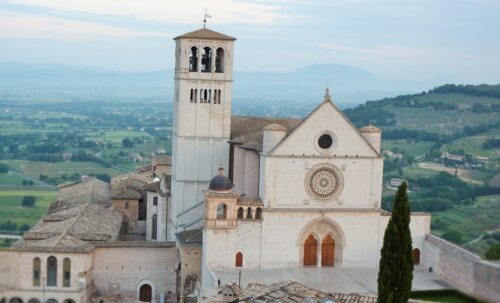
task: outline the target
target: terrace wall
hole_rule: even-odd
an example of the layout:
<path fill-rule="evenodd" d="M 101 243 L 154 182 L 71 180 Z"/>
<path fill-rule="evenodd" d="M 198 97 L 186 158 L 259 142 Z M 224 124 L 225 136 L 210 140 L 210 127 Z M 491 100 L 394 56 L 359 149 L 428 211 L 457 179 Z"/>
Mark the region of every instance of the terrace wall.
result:
<path fill-rule="evenodd" d="M 496 263 L 483 260 L 478 256 L 458 246 L 432 235 L 428 235 L 424 241 L 423 258 L 423 265 L 430 268 L 448 283 L 460 290 L 475 297 L 497 303 L 500 303 L 500 293 L 497 286 L 500 285 L 500 263 Z"/>

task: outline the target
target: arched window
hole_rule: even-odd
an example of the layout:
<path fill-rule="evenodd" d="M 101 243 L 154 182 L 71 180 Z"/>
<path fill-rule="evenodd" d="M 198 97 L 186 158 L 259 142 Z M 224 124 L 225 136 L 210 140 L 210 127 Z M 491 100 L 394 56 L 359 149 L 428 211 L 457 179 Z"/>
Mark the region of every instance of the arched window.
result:
<path fill-rule="evenodd" d="M 39 257 L 37 257 L 33 259 L 33 286 L 40 286 L 40 282 L 41 266 L 41 261 Z"/>
<path fill-rule="evenodd" d="M 157 239 L 157 216 L 156 214 L 152 216 L 152 239 L 155 240 Z"/>
<path fill-rule="evenodd" d="M 255 218 L 258 219 L 262 219 L 262 208 L 258 207 L 256 210 L 256 214 Z"/>
<path fill-rule="evenodd" d="M 57 303 L 59 302 L 55 299 L 49 299 L 45 302 L 48 303 Z"/>
<path fill-rule="evenodd" d="M 71 285 L 71 261 L 69 258 L 65 258 L 63 261 L 63 287 L 70 287 Z"/>
<path fill-rule="evenodd" d="M 414 265 L 419 265 L 420 263 L 420 250 L 418 248 L 414 248 L 412 252 L 413 262 Z"/>
<path fill-rule="evenodd" d="M 153 197 L 153 205 L 156 206 L 158 205 L 158 197 Z"/>
<path fill-rule="evenodd" d="M 242 207 L 239 207 L 237 213 L 237 218 L 239 219 L 243 219 L 244 215 L 244 211 Z"/>
<path fill-rule="evenodd" d="M 223 219 L 223 220 L 227 219 L 227 206 L 224 204 L 220 204 L 217 209 L 217 219 Z"/>
<path fill-rule="evenodd" d="M 144 302 L 151 302 L 152 300 L 152 288 L 149 284 L 145 284 L 141 286 L 139 292 L 139 301 Z"/>
<path fill-rule="evenodd" d="M 201 61 L 201 71 L 204 72 L 211 72 L 212 53 L 212 52 L 211 48 L 207 47 L 206 47 L 202 50 L 204 50 Z"/>
<path fill-rule="evenodd" d="M 241 268 L 243 264 L 243 254 L 241 252 L 237 252 L 235 258 L 235 267 L 237 267 Z"/>
<path fill-rule="evenodd" d="M 223 48 L 218 48 L 216 51 L 215 71 L 215 72 L 219 73 L 222 73 L 224 70 L 224 52 Z"/>
<path fill-rule="evenodd" d="M 41 303 L 39 299 L 33 298 L 32 298 L 28 300 L 28 303 Z"/>
<path fill-rule="evenodd" d="M 197 68 L 198 62 L 198 48 L 194 46 L 191 49 L 190 53 L 189 64 L 189 68 L 190 72 L 194 72 L 198 71 L 198 66 Z"/>
<path fill-rule="evenodd" d="M 64 303 L 75 303 L 75 301 L 71 299 L 67 299 L 62 302 Z"/>
<path fill-rule="evenodd" d="M 218 90 L 218 104 L 221 104 L 221 90 Z"/>
<path fill-rule="evenodd" d="M 208 103 L 211 103 L 212 97 L 212 91 L 210 88 L 208 96 Z"/>
<path fill-rule="evenodd" d="M 47 260 L 47 286 L 57 286 L 57 261 L 56 257 L 52 256 L 49 256 Z"/>
<path fill-rule="evenodd" d="M 193 103 L 194 99 L 194 89 L 191 89 L 190 92 L 190 102 Z"/>
<path fill-rule="evenodd" d="M 194 103 L 197 103 L 198 90 L 196 88 L 194 91 Z"/>
<path fill-rule="evenodd" d="M 253 211 L 251 207 L 250 206 L 247 210 L 247 214 L 246 218 L 248 219 L 252 219 L 253 215 Z"/>
<path fill-rule="evenodd" d="M 9 301 L 9 303 L 23 303 L 23 300 L 21 298 L 15 297 L 13 299 L 12 297 Z"/>
<path fill-rule="evenodd" d="M 203 89 L 200 89 L 200 103 L 204 103 L 203 100 Z"/>
<path fill-rule="evenodd" d="M 208 97 L 208 91 L 206 88 L 204 91 L 204 99 L 203 97 L 204 101 L 203 103 L 207 103 Z"/>

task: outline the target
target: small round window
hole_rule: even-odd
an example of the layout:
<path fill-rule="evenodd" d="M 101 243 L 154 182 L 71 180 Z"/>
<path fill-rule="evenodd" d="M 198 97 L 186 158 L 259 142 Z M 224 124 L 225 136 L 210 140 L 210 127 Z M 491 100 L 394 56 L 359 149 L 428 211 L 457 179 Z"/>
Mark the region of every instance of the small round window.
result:
<path fill-rule="evenodd" d="M 332 147 L 333 143 L 333 139 L 331 135 L 327 134 L 322 134 L 318 139 L 318 146 L 323 149 L 328 149 Z"/>

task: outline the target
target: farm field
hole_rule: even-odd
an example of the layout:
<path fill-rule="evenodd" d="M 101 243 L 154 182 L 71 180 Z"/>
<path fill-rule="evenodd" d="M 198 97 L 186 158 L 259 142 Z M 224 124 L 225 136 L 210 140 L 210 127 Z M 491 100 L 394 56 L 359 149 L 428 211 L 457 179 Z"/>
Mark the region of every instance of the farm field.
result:
<path fill-rule="evenodd" d="M 12 188 L 0 188 L 0 224 L 7 222 L 9 220 L 15 223 L 19 226 L 26 224 L 30 226 L 37 222 L 46 212 L 49 206 L 56 199 L 57 192 L 52 190 L 42 190 L 34 187 L 28 188 L 10 187 Z M 36 202 L 33 208 L 29 208 L 21 207 L 21 203 L 23 196 L 36 196 Z"/>
<path fill-rule="evenodd" d="M 396 151 L 404 154 L 405 155 L 409 155 L 417 158 L 425 154 L 433 144 L 432 142 L 427 142 L 425 141 L 419 142 L 404 140 L 389 140 L 385 139 L 387 140 L 382 140 L 382 150 L 390 150 L 394 152 Z"/>
<path fill-rule="evenodd" d="M 481 236 L 484 232 L 494 230 L 500 231 L 500 222 L 498 215 L 500 212 L 500 195 L 493 195 L 478 197 L 473 205 L 465 205 L 457 206 L 452 209 L 442 212 L 436 212 L 432 214 L 432 233 L 441 236 L 445 229 L 448 231 L 453 230 L 460 231 L 463 235 L 463 243 L 469 242 Z M 476 242 L 465 246 L 469 249 L 482 255 L 489 246 L 484 243 Z"/>
<path fill-rule="evenodd" d="M 404 107 L 386 106 L 384 109 L 395 114 L 397 121 L 396 125 L 383 127 L 394 129 L 402 128 L 422 130 L 435 133 L 450 134 L 466 126 L 471 127 L 486 123 L 495 123 L 500 121 L 500 112 L 482 113 L 476 113 L 468 111 L 452 110 L 437 110 L 430 108 L 420 108 Z"/>
<path fill-rule="evenodd" d="M 432 170 L 438 172 L 442 171 L 454 175 L 456 170 L 457 174 L 458 178 L 459 178 L 464 181 L 475 184 L 480 185 L 484 184 L 482 183 L 484 182 L 477 180 L 473 179 L 471 175 L 470 170 L 462 168 L 456 168 L 443 166 L 437 163 L 433 162 L 422 162 L 418 164 L 419 168 L 427 170 Z"/>
<path fill-rule="evenodd" d="M 500 138 L 500 130 L 494 130 L 496 131 L 481 134 L 469 137 L 461 138 L 443 146 L 441 150 L 444 152 L 448 152 L 454 150 L 463 150 L 465 154 L 469 154 L 474 156 L 489 157 L 500 157 L 500 149 L 483 149 L 482 146 L 483 143 L 490 138 L 495 137 Z"/>
<path fill-rule="evenodd" d="M 11 173 L 0 173 L 0 191 L 2 186 L 18 186 L 22 185 L 23 178 Z"/>

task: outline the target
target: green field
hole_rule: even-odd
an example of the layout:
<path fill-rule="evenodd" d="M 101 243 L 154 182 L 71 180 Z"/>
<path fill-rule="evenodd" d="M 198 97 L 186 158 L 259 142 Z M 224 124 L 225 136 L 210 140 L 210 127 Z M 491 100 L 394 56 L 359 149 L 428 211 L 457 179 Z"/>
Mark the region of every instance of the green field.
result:
<path fill-rule="evenodd" d="M 442 151 L 460 150 L 460 149 L 464 150 L 465 154 L 468 154 L 476 156 L 488 157 L 493 158 L 500 157 L 500 149 L 491 149 L 487 150 L 482 148 L 482 144 L 488 139 L 494 137 L 500 138 L 500 130 L 496 130 L 495 132 L 489 132 L 485 134 L 480 134 L 475 136 L 467 137 L 456 140 L 451 143 L 447 144 L 443 146 Z"/>
<path fill-rule="evenodd" d="M 36 188 L 17 188 L 14 187 L 10 188 L 4 188 L 0 189 L 0 224 L 9 220 L 15 223 L 19 226 L 25 224 L 30 226 L 37 222 L 46 212 L 50 204 L 55 201 L 57 193 L 56 191 L 39 190 Z M 36 196 L 36 201 L 35 206 L 31 208 L 26 208 L 21 206 L 21 201 L 23 196 Z"/>
<path fill-rule="evenodd" d="M 5 160 L 1 162 L 8 164 L 12 168 L 26 176 L 39 180 L 40 174 L 46 175 L 50 178 L 58 178 L 63 174 L 73 175 L 74 173 L 85 174 L 102 174 L 106 173 L 112 177 L 124 172 L 114 168 L 109 168 L 93 162 L 74 162 L 70 161 L 53 163 L 41 162 L 35 162 L 20 160 Z"/>
<path fill-rule="evenodd" d="M 2 173 L 4 174 L 0 174 L 0 186 L 15 186 L 22 185 L 23 178 L 11 173 Z"/>
<path fill-rule="evenodd" d="M 425 154 L 430 148 L 433 144 L 432 142 L 428 142 L 424 141 L 420 142 L 415 142 L 404 140 L 382 140 L 382 150 L 388 150 L 401 152 L 405 155 L 409 155 L 413 156 L 417 158 Z"/>
<path fill-rule="evenodd" d="M 432 216 L 433 227 L 432 232 L 439 236 L 445 231 L 456 230 L 463 234 L 463 242 L 466 243 L 482 235 L 485 231 L 492 230 L 500 230 L 500 220 L 498 216 L 500 212 L 500 195 L 494 195 L 490 196 L 484 196 L 478 197 L 473 205 L 469 205 L 457 206 L 449 210 L 442 212 L 433 213 Z M 483 254 L 489 246 L 484 243 L 477 242 L 466 247 L 477 253 Z"/>

